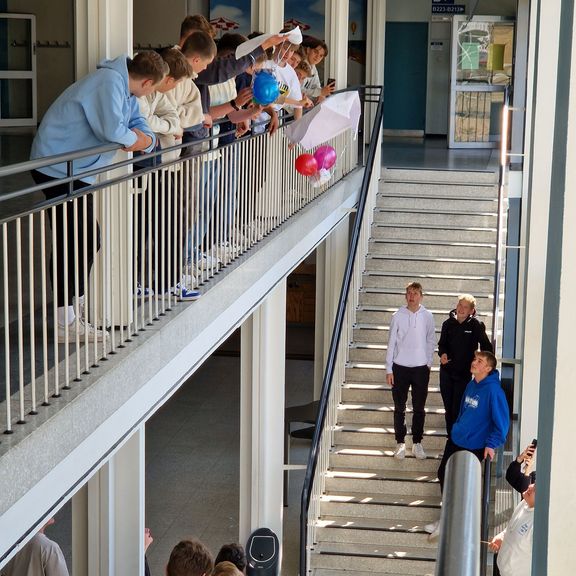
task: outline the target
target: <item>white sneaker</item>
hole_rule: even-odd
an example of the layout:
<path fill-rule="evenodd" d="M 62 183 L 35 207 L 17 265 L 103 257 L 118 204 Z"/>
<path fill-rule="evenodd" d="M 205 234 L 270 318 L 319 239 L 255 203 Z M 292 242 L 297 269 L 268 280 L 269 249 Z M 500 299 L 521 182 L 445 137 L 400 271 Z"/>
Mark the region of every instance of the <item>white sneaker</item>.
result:
<path fill-rule="evenodd" d="M 440 520 L 424 525 L 424 529 L 427 533 L 432 534 L 438 530 L 440 524 Z"/>
<path fill-rule="evenodd" d="M 440 532 L 440 524 L 438 521 L 438 525 L 436 528 L 433 532 L 429 534 L 428 539 L 430 542 L 434 542 L 435 541 L 439 538 Z"/>
<path fill-rule="evenodd" d="M 155 294 L 153 289 L 148 287 L 144 287 L 139 283 L 137 283 L 135 289 L 135 297 L 140 298 L 146 298 L 151 297 Z"/>
<path fill-rule="evenodd" d="M 412 447 L 412 453 L 416 459 L 418 459 L 422 460 L 427 458 L 427 456 L 423 448 L 421 443 L 414 443 Z"/>
<path fill-rule="evenodd" d="M 204 269 L 218 269 L 221 263 L 220 259 L 216 256 L 212 256 L 208 254 L 200 254 L 196 262 L 195 262 L 197 269 L 201 270 Z"/>
<path fill-rule="evenodd" d="M 78 325 L 75 319 L 68 327 L 68 342 L 75 342 L 78 340 L 81 344 L 86 338 L 86 333 L 88 336 L 88 340 L 92 342 L 95 341 L 103 341 L 108 338 L 109 335 L 107 331 L 98 329 L 89 323 L 85 323 L 83 318 L 78 318 Z M 58 325 L 58 343 L 65 343 L 66 341 L 65 327 L 61 325 Z"/>
<path fill-rule="evenodd" d="M 394 458 L 400 459 L 404 459 L 406 450 L 405 449 L 405 443 L 398 443 L 397 446 L 396 450 L 394 452 Z"/>

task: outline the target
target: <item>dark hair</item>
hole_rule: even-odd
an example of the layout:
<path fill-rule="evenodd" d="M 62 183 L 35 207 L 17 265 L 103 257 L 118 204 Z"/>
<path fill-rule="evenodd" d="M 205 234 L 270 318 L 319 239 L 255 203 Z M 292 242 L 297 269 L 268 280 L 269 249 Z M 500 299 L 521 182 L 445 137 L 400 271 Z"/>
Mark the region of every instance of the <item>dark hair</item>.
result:
<path fill-rule="evenodd" d="M 151 79 L 155 85 L 162 80 L 169 71 L 168 65 L 157 52 L 150 50 L 146 50 L 135 55 L 133 59 L 127 58 L 127 67 L 129 75 L 136 79 Z"/>
<path fill-rule="evenodd" d="M 169 48 L 165 48 L 160 51 L 160 55 L 169 66 L 169 76 L 175 80 L 179 80 L 183 78 L 192 76 L 192 71 L 191 67 L 183 53 L 176 48 L 170 47 Z"/>
<path fill-rule="evenodd" d="M 202 15 L 196 14 L 198 15 L 189 15 L 182 21 L 180 32 L 180 38 L 187 38 L 194 30 L 202 30 L 214 38 L 215 34 L 215 30 L 208 20 Z"/>
<path fill-rule="evenodd" d="M 263 32 L 259 31 L 254 31 L 250 33 L 247 38 L 250 39 L 251 39 L 255 38 L 264 34 Z"/>
<path fill-rule="evenodd" d="M 233 563 L 242 573 L 246 569 L 247 563 L 247 558 L 243 547 L 237 543 L 230 543 L 222 546 L 216 558 L 215 563 L 216 565 L 221 562 L 227 561 Z"/>
<path fill-rule="evenodd" d="M 199 576 L 208 575 L 212 572 L 213 566 L 213 562 L 212 557 L 208 549 L 199 541 L 192 538 L 181 541 L 173 548 L 166 569 L 166 576 Z"/>
<path fill-rule="evenodd" d="M 325 41 L 320 39 L 313 36 L 305 35 L 303 39 L 301 46 L 308 49 L 315 49 L 319 47 L 323 48 L 325 53 L 324 57 L 328 56 L 328 47 Z"/>
<path fill-rule="evenodd" d="M 212 37 L 204 31 L 200 30 L 195 30 L 189 35 L 181 48 L 181 50 L 185 57 L 199 57 L 205 59 L 213 58 L 216 54 L 217 50 L 216 45 Z"/>
<path fill-rule="evenodd" d="M 484 358 L 490 366 L 492 370 L 496 369 L 497 365 L 497 361 L 496 357 L 492 352 L 488 351 L 477 351 L 474 353 L 476 357 L 477 356 Z"/>
<path fill-rule="evenodd" d="M 223 56 L 230 53 L 233 53 L 239 45 L 245 42 L 247 38 L 241 34 L 237 33 L 225 33 L 220 38 L 217 43 L 218 55 Z"/>

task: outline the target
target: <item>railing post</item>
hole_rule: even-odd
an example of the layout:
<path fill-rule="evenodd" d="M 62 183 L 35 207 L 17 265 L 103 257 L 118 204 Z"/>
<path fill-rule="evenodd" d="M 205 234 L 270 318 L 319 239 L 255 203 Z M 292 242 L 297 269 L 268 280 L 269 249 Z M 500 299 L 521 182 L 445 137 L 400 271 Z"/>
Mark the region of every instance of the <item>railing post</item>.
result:
<path fill-rule="evenodd" d="M 489 538 L 489 515 L 490 501 L 491 479 L 491 469 L 492 461 L 488 456 L 484 462 L 484 467 L 482 493 L 482 509 L 481 532 L 481 539 L 483 542 L 487 542 Z M 488 550 L 486 544 L 481 546 L 481 551 L 480 572 L 481 576 L 486 576 L 487 568 L 487 554 Z"/>

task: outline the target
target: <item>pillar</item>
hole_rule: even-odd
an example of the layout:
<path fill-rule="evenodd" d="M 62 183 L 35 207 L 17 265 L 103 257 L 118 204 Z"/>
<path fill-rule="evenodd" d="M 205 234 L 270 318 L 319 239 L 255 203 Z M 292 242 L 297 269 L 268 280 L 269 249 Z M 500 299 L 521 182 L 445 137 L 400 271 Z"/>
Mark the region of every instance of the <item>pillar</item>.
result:
<path fill-rule="evenodd" d="M 520 446 L 526 446 L 534 436 L 538 426 L 538 402 L 540 386 L 540 375 L 545 282 L 548 240 L 548 224 L 550 200 L 556 100 L 558 69 L 549 62 L 557 62 L 559 46 L 558 30 L 560 26 L 560 2 L 554 1 L 544 10 L 539 10 L 536 4 L 532 7 L 530 41 L 531 47 L 528 74 L 528 92 L 525 155 L 522 209 L 523 227 L 520 244 L 526 246 L 526 258 L 520 262 L 519 277 L 525 279 L 524 291 L 519 288 L 518 309 L 526 312 L 518 315 L 521 322 L 518 333 L 521 337 L 517 356 L 523 360 L 523 369 L 520 416 Z"/>
<path fill-rule="evenodd" d="M 111 457 L 73 498 L 72 507 L 72 527 L 73 575 L 78 576 L 141 576 L 144 572 L 144 521 L 145 499 L 144 485 L 145 473 L 144 426 L 142 425 L 115 454 Z"/>
<path fill-rule="evenodd" d="M 317 249 L 316 254 L 316 301 L 315 334 L 314 399 L 319 398 L 334 325 L 334 321 L 342 285 L 342 281 L 349 249 L 349 219 L 345 218 L 331 233 Z"/>
<path fill-rule="evenodd" d="M 336 89 L 342 89 L 347 87 L 348 67 L 348 48 L 349 26 L 349 0 L 326 0 L 325 5 L 325 40 L 329 49 L 329 54 L 326 60 L 325 67 L 325 79 L 332 78 L 336 79 Z"/>
<path fill-rule="evenodd" d="M 576 496 L 566 476 L 573 444 L 576 394 L 573 373 L 573 318 L 574 284 L 576 280 L 576 261 L 573 254 L 576 241 L 576 231 L 573 220 L 576 211 L 574 159 L 576 155 L 576 14 L 573 0 L 554 0 L 539 3 L 533 8 L 537 14 L 537 32 L 536 63 L 539 75 L 548 66 L 556 71 L 549 92 L 543 88 L 539 76 L 535 87 L 534 130 L 530 152 L 532 167 L 532 198 L 542 195 L 546 198 L 547 216 L 544 223 L 546 240 L 543 282 L 543 314 L 540 333 L 539 378 L 537 492 L 534 523 L 534 545 L 532 574 L 568 574 L 573 571 L 572 564 L 564 552 L 576 537 L 576 525 L 570 511 L 576 507 Z M 554 123 L 550 140 L 541 143 L 536 122 L 545 107 L 552 111 Z M 539 180 L 540 166 L 547 177 L 546 181 Z M 529 271 L 534 257 L 530 242 Z M 527 324 L 532 310 L 526 306 Z M 541 253 L 541 246 L 536 246 L 536 252 Z M 546 99 L 553 94 L 555 100 Z"/>
<path fill-rule="evenodd" d="M 267 527 L 274 531 L 282 543 L 283 495 L 284 409 L 285 399 L 285 342 L 286 320 L 286 280 L 284 279 L 270 293 L 255 312 L 243 323 L 241 330 L 241 419 L 240 442 L 240 541 L 245 542 L 252 531 L 261 527 Z"/>
<path fill-rule="evenodd" d="M 284 0 L 252 0 L 251 7 L 251 22 L 253 31 L 257 30 L 266 33 L 278 33 L 284 26 Z"/>

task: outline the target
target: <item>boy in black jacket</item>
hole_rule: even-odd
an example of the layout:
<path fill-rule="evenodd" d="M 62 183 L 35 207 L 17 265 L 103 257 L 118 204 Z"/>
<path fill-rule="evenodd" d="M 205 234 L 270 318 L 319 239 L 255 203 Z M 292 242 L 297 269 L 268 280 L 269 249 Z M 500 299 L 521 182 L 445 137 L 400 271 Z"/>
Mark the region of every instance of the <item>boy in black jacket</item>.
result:
<path fill-rule="evenodd" d="M 474 358 L 474 352 L 478 350 L 493 352 L 493 347 L 486 334 L 486 329 L 484 324 L 476 318 L 475 313 L 476 300 L 471 294 L 464 294 L 459 297 L 457 308 L 451 311 L 447 320 L 443 322 L 438 348 L 438 354 L 440 358 L 440 388 L 445 410 L 445 418 L 448 438 L 450 435 L 452 426 L 458 416 L 462 398 L 467 385 L 471 379 L 470 370 L 471 363 Z"/>

